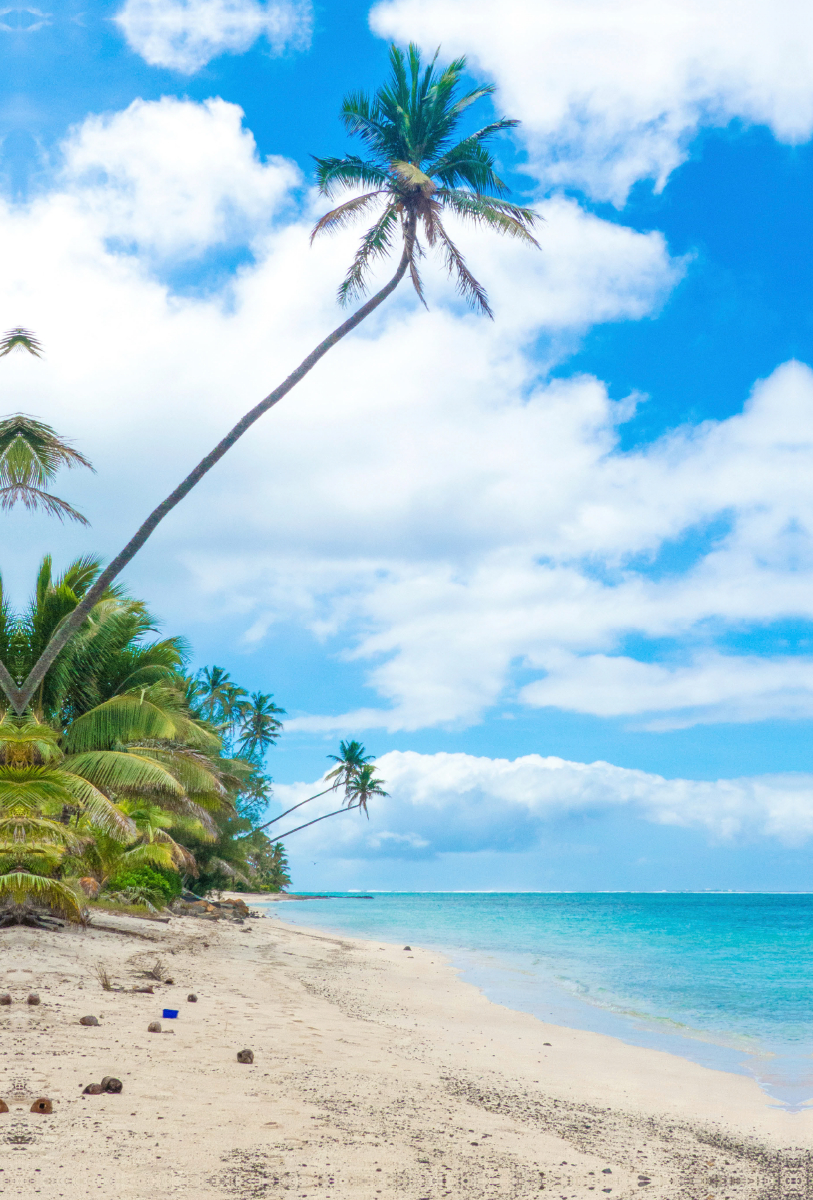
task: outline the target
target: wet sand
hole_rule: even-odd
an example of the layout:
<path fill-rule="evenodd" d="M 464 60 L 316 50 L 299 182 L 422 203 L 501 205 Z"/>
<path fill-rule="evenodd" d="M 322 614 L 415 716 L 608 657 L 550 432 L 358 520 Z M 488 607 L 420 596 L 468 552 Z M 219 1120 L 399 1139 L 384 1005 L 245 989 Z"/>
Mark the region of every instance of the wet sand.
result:
<path fill-rule="evenodd" d="M 94 920 L 123 930 L 2 931 L 0 990 L 12 992 L 14 1005 L 0 1008 L 0 1093 L 12 1111 L 0 1116 L 0 1195 L 141 1198 L 256 1197 L 425 1198 L 630 1197 L 646 1193 L 660 1200 L 757 1199 L 809 1194 L 805 1148 L 813 1146 L 813 1114 L 776 1109 L 753 1081 L 599 1035 L 552 1026 L 490 1002 L 458 977 L 441 955 L 290 927 L 278 919 L 249 920 L 243 925 L 173 917 L 168 925 L 99 915 Z M 102 962 L 117 987 L 143 986 L 157 958 L 173 984 L 155 984 L 155 995 L 103 990 L 93 968 Z M 125 1084 L 121 1095 L 81 1096 L 84 1085 L 114 1074 Z M 146 1032 L 165 1006 L 179 1009 L 178 1020 L 162 1020 L 163 1033 Z M 30 1105 L 40 1095 L 53 1100 L 53 1115 L 31 1114 Z M 239 1064 L 235 1055 L 246 1047 L 254 1051 L 253 1065 Z M 98 1028 L 78 1025 L 86 1013 L 99 1017 Z M 29 990 L 40 993 L 39 1007 L 24 1003 Z"/>

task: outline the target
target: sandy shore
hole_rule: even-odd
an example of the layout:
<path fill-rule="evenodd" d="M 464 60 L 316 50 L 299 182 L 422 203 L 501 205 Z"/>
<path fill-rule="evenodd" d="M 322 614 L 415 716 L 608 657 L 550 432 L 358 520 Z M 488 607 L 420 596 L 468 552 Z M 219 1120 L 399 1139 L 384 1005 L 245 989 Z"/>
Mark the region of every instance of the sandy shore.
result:
<path fill-rule="evenodd" d="M 296 929 L 273 917 L 238 925 L 175 917 L 167 924 L 98 917 L 129 932 L 3 930 L 0 989 L 12 992 L 14 1004 L 0 1009 L 2 1071 L 0 1091 L 12 1111 L 0 1117 L 0 1194 L 72 1198 L 257 1197 L 423 1198 L 630 1197 L 645 1192 L 661 1200 L 808 1197 L 799 1148 L 813 1146 L 813 1114 L 777 1111 L 754 1082 L 598 1035 L 559 1028 L 491 1003 L 459 978 L 438 954 Z M 156 985 L 156 995 L 103 991 L 93 971 L 102 962 L 118 986 L 141 986 L 157 958 L 172 984 Z M 83 1086 L 112 1074 L 124 1082 L 123 1094 L 82 1097 Z M 157 1035 L 146 1031 L 165 1006 L 181 1010 Z M 41 1095 L 53 1099 L 53 1115 L 30 1114 L 31 1102 Z M 242 1066 L 235 1057 L 243 1047 L 254 1050 L 254 1064 Z M 99 1017 L 98 1028 L 78 1025 L 86 1013 Z M 39 992 L 40 1006 L 25 1004 L 29 991 Z"/>

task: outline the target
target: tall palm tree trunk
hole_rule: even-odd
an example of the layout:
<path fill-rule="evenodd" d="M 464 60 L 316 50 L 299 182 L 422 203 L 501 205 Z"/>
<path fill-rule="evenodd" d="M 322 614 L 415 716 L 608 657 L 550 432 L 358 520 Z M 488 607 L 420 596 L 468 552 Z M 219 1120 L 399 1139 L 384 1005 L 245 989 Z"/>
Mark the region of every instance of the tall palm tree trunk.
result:
<path fill-rule="evenodd" d="M 0 685 L 17 714 L 22 714 L 29 704 L 39 684 L 59 653 L 79 628 L 88 614 L 107 588 L 138 552 L 158 525 L 168 514 L 220 460 L 249 428 L 298 384 L 333 346 L 353 330 L 391 295 L 403 278 L 409 266 L 414 242 L 414 219 L 411 227 L 405 230 L 404 250 L 396 272 L 386 285 L 318 345 L 284 381 L 238 421 L 231 430 L 148 517 L 123 549 L 109 564 L 73 611 L 58 628 L 22 685 L 18 687 L 4 664 L 0 663 Z"/>

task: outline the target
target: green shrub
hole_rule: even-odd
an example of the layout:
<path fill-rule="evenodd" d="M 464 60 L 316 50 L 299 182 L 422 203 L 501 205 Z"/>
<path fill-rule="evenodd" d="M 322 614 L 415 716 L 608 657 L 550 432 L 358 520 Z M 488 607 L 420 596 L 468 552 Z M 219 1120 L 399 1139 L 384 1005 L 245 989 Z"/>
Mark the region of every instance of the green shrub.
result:
<path fill-rule="evenodd" d="M 118 893 L 129 891 L 140 893 L 153 904 L 161 907 L 165 906 L 180 895 L 182 888 L 180 876 L 176 872 L 162 871 L 147 865 L 119 873 L 106 884 L 105 891 L 109 893 Z"/>

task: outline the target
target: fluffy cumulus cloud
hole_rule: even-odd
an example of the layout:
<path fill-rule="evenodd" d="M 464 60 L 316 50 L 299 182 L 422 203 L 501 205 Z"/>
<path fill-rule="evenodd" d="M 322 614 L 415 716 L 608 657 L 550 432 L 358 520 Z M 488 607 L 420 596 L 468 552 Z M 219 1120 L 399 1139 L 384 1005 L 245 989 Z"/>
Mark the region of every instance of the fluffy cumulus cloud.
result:
<path fill-rule="evenodd" d="M 259 161 L 252 133 L 242 127 L 242 109 L 219 98 L 195 104 L 167 97 L 155 102 L 134 101 L 125 111 L 89 118 L 70 133 L 63 147 L 63 199 L 82 210 L 87 229 L 140 251 L 177 259 L 191 256 L 225 243 L 244 242 L 278 215 L 299 180 L 299 172 L 290 161 L 279 158 Z"/>
<path fill-rule="evenodd" d="M 813 777 L 805 775 L 705 781 L 673 779 L 599 762 L 587 764 L 531 754 L 510 761 L 450 752 L 426 755 L 413 752 L 389 752 L 377 763 L 390 795 L 371 802 L 369 822 L 342 816 L 298 833 L 295 854 L 304 861 L 329 851 L 340 858 L 430 858 L 446 853 L 500 852 L 517 855 L 544 848 L 553 822 L 623 812 L 644 822 L 703 831 L 715 842 L 738 842 L 756 837 L 770 837 L 785 845 L 800 845 L 813 835 Z M 318 790 L 317 784 L 278 786 L 277 801 L 286 808 Z"/>
<path fill-rule="evenodd" d="M 546 183 L 575 185 L 620 204 L 636 179 L 654 179 L 659 187 L 685 156 L 689 141 L 701 123 L 727 124 L 732 118 L 768 125 L 779 139 L 790 142 L 806 140 L 813 129 L 813 11 L 805 0 L 570 0 L 507 0 L 496 9 L 491 0 L 384 0 L 373 8 L 371 20 L 374 31 L 400 41 L 417 40 L 429 51 L 442 44 L 444 54 L 468 53 L 479 72 L 489 73 L 499 85 L 501 108 L 524 121 L 531 154 Z"/>
<path fill-rule="evenodd" d="M 479 233 L 464 242 L 471 263 L 490 290 L 498 320 L 488 323 L 463 310 L 441 273 L 432 274 L 427 313 L 404 287 L 375 318 L 330 353 L 290 398 L 251 431 L 158 532 L 128 573 L 129 584 L 175 624 L 211 620 L 247 653 L 261 654 L 268 630 L 303 633 L 348 658 L 367 684 L 366 709 L 297 717 L 299 728 L 402 728 L 477 721 L 491 705 L 547 705 L 658 725 L 813 713 L 813 688 L 806 658 L 774 639 L 762 656 L 738 652 L 742 632 L 813 617 L 813 514 L 809 483 L 813 454 L 813 375 L 802 364 L 786 364 L 755 386 L 740 415 L 684 428 L 632 453 L 619 450 L 619 430 L 641 398 L 612 401 L 594 378 L 548 379 L 544 368 L 568 353 L 588 325 L 654 314 L 681 274 L 658 234 L 642 234 L 588 215 L 568 199 L 548 201 L 541 254 L 497 246 Z M 1 365 L 10 407 L 36 413 L 79 441 L 100 473 L 66 478 L 63 490 L 92 520 L 93 528 L 60 534 L 61 551 L 113 553 L 143 517 L 240 416 L 295 366 L 339 318 L 333 297 L 353 248 L 352 234 L 308 247 L 308 232 L 318 208 L 290 163 L 260 159 L 238 109 L 225 103 L 163 100 L 83 123 L 67 140 L 61 177 L 29 206 L 5 209 L 0 234 L 5 276 L 2 327 L 31 326 L 47 345 L 45 360 L 11 356 Z M 28 573 L 5 580 L 24 595 L 38 549 L 55 531 L 23 515 L 8 526 Z M 204 263 L 214 271 L 195 292 L 172 290 L 177 266 Z M 243 255 L 241 268 L 218 274 L 219 253 Z"/>
<path fill-rule="evenodd" d="M 266 40 L 271 53 L 280 54 L 287 49 L 305 49 L 310 41 L 312 19 L 310 5 L 303 0 L 203 0 L 127 0 L 115 18 L 130 47 L 150 65 L 168 68 L 186 74 L 191 74 L 224 53 L 243 54 L 259 39 Z"/>

